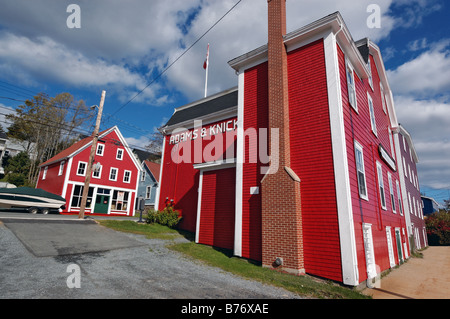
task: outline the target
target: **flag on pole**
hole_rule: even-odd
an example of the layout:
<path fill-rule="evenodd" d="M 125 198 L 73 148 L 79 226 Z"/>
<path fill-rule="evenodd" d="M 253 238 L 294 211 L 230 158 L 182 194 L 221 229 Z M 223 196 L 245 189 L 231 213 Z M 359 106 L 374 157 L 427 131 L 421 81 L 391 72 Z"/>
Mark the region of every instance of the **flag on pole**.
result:
<path fill-rule="evenodd" d="M 209 60 L 209 44 L 208 42 L 207 51 L 206 58 L 204 62 L 203 67 L 206 70 L 208 68 Z"/>
<path fill-rule="evenodd" d="M 205 90 L 204 97 L 208 96 L 207 95 L 207 91 L 208 77 L 209 57 L 209 44 L 208 42 L 206 58 L 204 62 L 203 67 L 206 71 L 205 80 Z"/>

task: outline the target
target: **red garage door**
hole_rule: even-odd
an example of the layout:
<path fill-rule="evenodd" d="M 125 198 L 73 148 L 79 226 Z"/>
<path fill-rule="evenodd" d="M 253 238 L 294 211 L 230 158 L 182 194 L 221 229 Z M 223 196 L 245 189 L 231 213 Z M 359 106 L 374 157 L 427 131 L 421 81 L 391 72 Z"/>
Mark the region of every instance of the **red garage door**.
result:
<path fill-rule="evenodd" d="M 199 233 L 199 243 L 227 249 L 233 249 L 234 245 L 235 207 L 235 182 L 236 172 L 234 168 L 223 169 L 203 172 L 203 176 L 201 200 L 200 222 Z"/>

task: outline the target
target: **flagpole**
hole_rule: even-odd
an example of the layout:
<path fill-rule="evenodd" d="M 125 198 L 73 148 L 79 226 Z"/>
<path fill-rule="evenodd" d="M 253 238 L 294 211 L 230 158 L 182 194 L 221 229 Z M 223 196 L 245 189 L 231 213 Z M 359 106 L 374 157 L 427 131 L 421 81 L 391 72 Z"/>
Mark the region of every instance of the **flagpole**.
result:
<path fill-rule="evenodd" d="M 209 60 L 209 42 L 207 48 L 207 54 L 205 63 L 206 65 L 205 71 L 206 69 L 205 82 L 205 92 L 204 97 L 207 97 L 207 92 L 208 76 Z"/>

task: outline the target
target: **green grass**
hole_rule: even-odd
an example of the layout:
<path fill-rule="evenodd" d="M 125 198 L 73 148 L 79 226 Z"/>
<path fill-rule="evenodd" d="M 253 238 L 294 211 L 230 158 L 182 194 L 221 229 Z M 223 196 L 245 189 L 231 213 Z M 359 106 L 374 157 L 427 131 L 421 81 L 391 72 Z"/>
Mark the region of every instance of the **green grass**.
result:
<path fill-rule="evenodd" d="M 148 238 L 169 239 L 173 239 L 181 235 L 178 231 L 158 224 L 153 224 L 151 225 L 138 223 L 134 221 L 105 220 L 98 220 L 98 223 L 103 226 L 119 231 L 137 234 L 144 235 Z"/>
<path fill-rule="evenodd" d="M 172 250 L 181 253 L 194 259 L 199 260 L 211 266 L 217 267 L 226 271 L 250 280 L 256 280 L 266 284 L 277 286 L 306 297 L 317 298 L 344 299 L 370 299 L 370 297 L 364 295 L 354 289 L 347 288 L 331 281 L 324 280 L 306 275 L 298 276 L 288 274 L 262 267 L 258 263 L 232 256 L 231 251 L 193 243 L 192 238 L 191 241 L 186 243 L 175 243 L 169 240 L 167 247 Z M 144 235 L 148 238 L 173 239 L 179 236 L 189 237 L 188 234 L 156 224 L 139 224 L 133 221 L 100 220 L 99 223 L 104 226 L 120 231 L 129 232 Z"/>

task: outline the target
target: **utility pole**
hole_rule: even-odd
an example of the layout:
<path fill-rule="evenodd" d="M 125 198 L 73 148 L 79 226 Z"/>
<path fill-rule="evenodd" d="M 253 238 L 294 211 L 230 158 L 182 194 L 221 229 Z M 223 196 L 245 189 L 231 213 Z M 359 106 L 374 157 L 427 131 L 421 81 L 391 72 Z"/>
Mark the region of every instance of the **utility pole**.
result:
<path fill-rule="evenodd" d="M 98 112 L 96 122 L 95 128 L 93 134 L 93 139 L 89 159 L 86 171 L 84 187 L 81 201 L 79 214 L 78 219 L 84 219 L 84 215 L 86 204 L 89 188 L 91 173 L 98 140 L 99 130 L 106 91 L 104 89 L 102 92 L 100 104 L 98 108 Z"/>

